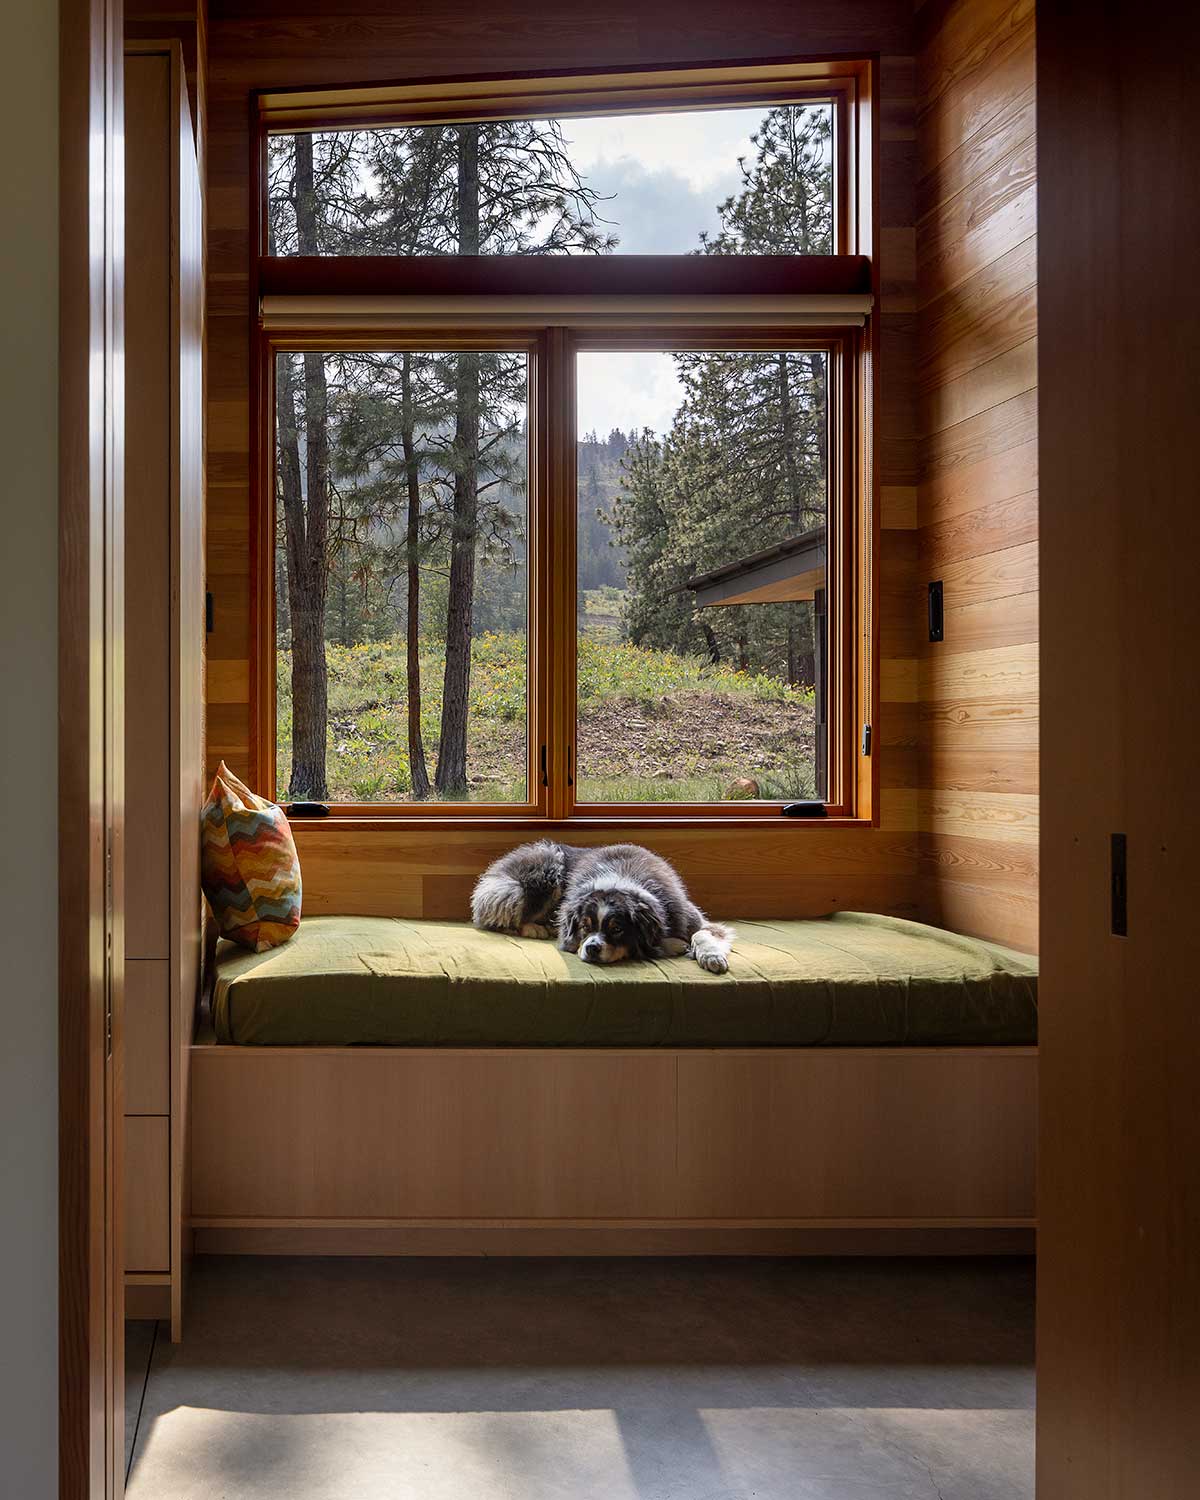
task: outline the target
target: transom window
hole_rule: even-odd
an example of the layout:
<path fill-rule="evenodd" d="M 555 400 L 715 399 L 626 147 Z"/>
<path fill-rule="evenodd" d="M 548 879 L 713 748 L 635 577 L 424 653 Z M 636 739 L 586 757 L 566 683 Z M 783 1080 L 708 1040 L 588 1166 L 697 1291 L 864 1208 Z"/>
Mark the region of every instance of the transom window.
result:
<path fill-rule="evenodd" d="M 537 100 L 448 100 L 411 92 L 264 98 L 258 383 L 262 433 L 258 688 L 260 769 L 282 802 L 326 805 L 333 814 L 548 819 L 863 814 L 855 728 L 870 716 L 867 612 L 870 524 L 864 441 L 871 291 L 855 204 L 864 198 L 852 148 L 865 69 L 816 77 L 685 76 L 638 90 L 634 80 L 541 81 Z"/>

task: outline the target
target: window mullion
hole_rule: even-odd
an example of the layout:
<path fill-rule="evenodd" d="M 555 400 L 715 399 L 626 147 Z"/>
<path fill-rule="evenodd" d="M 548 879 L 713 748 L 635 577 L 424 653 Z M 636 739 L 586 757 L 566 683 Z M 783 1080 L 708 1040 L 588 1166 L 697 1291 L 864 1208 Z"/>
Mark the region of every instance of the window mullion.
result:
<path fill-rule="evenodd" d="M 545 522 L 544 571 L 540 619 L 543 623 L 537 649 L 545 668 L 542 680 L 546 684 L 545 725 L 549 781 L 547 814 L 554 818 L 568 817 L 574 806 L 574 788 L 570 785 L 575 727 L 576 569 L 574 359 L 568 329 L 552 326 L 545 334 L 545 378 L 542 385 L 545 396 L 539 440 L 545 454 L 545 483 L 541 511 Z"/>

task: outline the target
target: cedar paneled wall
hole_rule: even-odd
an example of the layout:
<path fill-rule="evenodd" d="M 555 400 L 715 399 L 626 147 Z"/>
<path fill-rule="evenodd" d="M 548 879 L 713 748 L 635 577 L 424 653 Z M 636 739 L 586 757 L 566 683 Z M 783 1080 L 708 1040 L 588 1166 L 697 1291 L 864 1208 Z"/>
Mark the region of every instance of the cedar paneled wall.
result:
<path fill-rule="evenodd" d="M 1038 583 L 1035 48 L 1033 0 L 930 0 L 918 13 L 917 221 L 919 489 L 916 617 L 922 640 L 919 674 L 922 907 L 928 919 L 1029 950 L 1038 947 Z M 927 583 L 944 582 L 945 639 L 927 642 Z"/>
<path fill-rule="evenodd" d="M 211 0 L 209 15 L 208 579 L 216 610 L 208 654 L 209 771 L 223 756 L 239 774 L 248 774 L 251 737 L 249 186 L 251 92 L 258 88 L 394 81 L 503 71 L 560 70 L 802 56 L 881 54 L 881 271 L 883 298 L 875 447 L 883 531 L 878 585 L 882 709 L 874 731 L 882 786 L 880 828 L 796 827 L 632 833 L 674 857 L 703 900 L 731 915 L 785 915 L 854 907 L 915 914 L 918 714 L 916 627 L 911 607 L 916 561 L 915 297 L 913 16 L 910 0 L 818 0 L 799 8 L 790 0 L 751 0 L 733 10 L 722 0 L 666 0 L 651 7 L 637 0 L 594 0 L 569 7 L 540 0 L 501 0 L 489 7 L 454 2 L 411 10 L 378 0 L 334 7 L 326 0 Z M 458 915 L 481 865 L 521 837 L 511 829 L 446 835 L 417 827 L 357 832 L 312 824 L 299 828 L 308 910 L 386 909 L 407 914 Z"/>

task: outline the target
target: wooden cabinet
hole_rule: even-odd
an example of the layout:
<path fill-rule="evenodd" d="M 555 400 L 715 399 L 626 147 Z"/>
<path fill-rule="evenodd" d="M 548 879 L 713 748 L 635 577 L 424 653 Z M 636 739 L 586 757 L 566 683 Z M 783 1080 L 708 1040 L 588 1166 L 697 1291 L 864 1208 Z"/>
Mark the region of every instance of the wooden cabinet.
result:
<path fill-rule="evenodd" d="M 199 813 L 203 798 L 204 543 L 202 425 L 202 248 L 200 186 L 180 47 L 166 42 L 130 45 L 125 60 L 126 187 L 125 744 L 126 905 L 124 1002 L 119 1037 L 124 1103 L 123 1217 L 128 1308 L 139 1315 L 170 1316 L 173 1338 L 179 1337 L 187 1246 L 184 1225 L 188 1061 L 199 982 L 200 952 Z"/>

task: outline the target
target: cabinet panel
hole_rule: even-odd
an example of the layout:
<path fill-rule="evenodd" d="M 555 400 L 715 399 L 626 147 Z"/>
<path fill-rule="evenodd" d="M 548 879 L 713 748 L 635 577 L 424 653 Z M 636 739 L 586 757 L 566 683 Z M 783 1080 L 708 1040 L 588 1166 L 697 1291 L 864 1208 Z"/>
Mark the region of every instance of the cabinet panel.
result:
<path fill-rule="evenodd" d="M 126 795 L 126 956 L 137 960 L 170 956 L 171 755 L 170 751 L 173 438 L 171 192 L 171 71 L 167 55 L 128 58 L 126 65 L 126 277 L 132 292 L 125 303 L 125 485 Z"/>
<path fill-rule="evenodd" d="M 684 1218 L 754 1219 L 758 1218 L 1028 1221 L 1034 1214 L 1037 1060 L 1033 1049 L 813 1049 L 770 1052 L 698 1052 L 679 1055 L 678 1141 L 679 1215 Z"/>
<path fill-rule="evenodd" d="M 165 960 L 130 960 L 125 966 L 125 1006 L 124 1041 L 125 1112 L 130 1115 L 167 1115 L 170 1110 L 170 994 L 169 963 Z"/>
<path fill-rule="evenodd" d="M 125 1216 L 125 1269 L 129 1272 L 164 1272 L 170 1270 L 169 1172 L 169 1118 L 165 1116 L 138 1116 L 125 1118 L 124 1196 Z"/>

